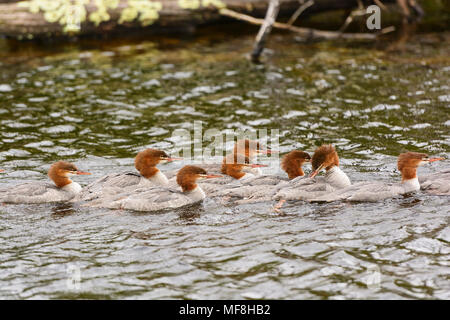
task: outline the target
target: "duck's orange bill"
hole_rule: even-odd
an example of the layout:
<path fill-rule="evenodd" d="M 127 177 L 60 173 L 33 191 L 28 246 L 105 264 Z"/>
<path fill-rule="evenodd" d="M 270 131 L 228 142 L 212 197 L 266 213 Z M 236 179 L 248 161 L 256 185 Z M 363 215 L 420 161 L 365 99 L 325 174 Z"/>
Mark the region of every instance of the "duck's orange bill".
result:
<path fill-rule="evenodd" d="M 183 160 L 183 158 L 170 157 L 170 158 L 165 159 L 170 162 L 172 161 L 179 160 Z"/>
<path fill-rule="evenodd" d="M 252 168 L 267 167 L 268 167 L 268 165 L 260 164 L 250 164 L 251 169 Z"/>
<path fill-rule="evenodd" d="M 325 164 L 323 163 L 318 167 L 320 168 L 318 168 L 312 172 L 311 171 L 310 178 L 314 178 L 325 166 Z"/>
<path fill-rule="evenodd" d="M 432 158 L 428 160 L 428 162 L 432 162 L 442 160 L 444 160 L 444 158 Z"/>
<path fill-rule="evenodd" d="M 210 174 L 211 175 L 206 175 L 205 179 L 206 178 L 217 178 L 224 177 L 222 175 L 218 175 Z"/>
<path fill-rule="evenodd" d="M 0 172 L 4 172 L 6 170 L 0 169 Z"/>
<path fill-rule="evenodd" d="M 311 178 L 314 178 L 318 173 L 320 171 L 317 170 L 312 172 L 311 173 L 309 177 Z"/>
<path fill-rule="evenodd" d="M 90 175 L 92 174 L 88 172 L 76 171 L 76 174 L 79 175 Z"/>

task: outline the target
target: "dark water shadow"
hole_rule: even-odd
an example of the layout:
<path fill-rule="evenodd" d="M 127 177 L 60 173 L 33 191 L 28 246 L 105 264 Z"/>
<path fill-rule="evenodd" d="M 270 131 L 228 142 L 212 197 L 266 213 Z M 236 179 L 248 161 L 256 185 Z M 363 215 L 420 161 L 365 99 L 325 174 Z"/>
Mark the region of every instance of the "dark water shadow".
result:
<path fill-rule="evenodd" d="M 60 218 L 74 214 L 76 211 L 74 208 L 72 203 L 57 203 L 53 205 L 52 205 L 51 209 L 52 213 L 53 214 L 51 214 L 53 218 Z"/>
<path fill-rule="evenodd" d="M 422 199 L 419 199 L 415 193 L 408 193 L 403 195 L 399 202 L 399 206 L 403 208 L 411 208 L 417 206 L 417 205 L 422 203 Z"/>
<path fill-rule="evenodd" d="M 186 222 L 193 222 L 206 212 L 204 208 L 202 203 L 196 203 L 191 205 L 183 207 L 177 210 L 178 218 L 183 221 Z"/>

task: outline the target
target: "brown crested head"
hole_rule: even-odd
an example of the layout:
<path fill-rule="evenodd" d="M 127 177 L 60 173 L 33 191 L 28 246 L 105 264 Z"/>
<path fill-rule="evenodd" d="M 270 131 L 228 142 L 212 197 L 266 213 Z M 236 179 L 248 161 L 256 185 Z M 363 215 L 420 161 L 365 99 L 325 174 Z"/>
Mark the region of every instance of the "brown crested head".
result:
<path fill-rule="evenodd" d="M 155 166 L 162 161 L 170 159 L 169 155 L 168 155 L 163 151 L 149 148 L 139 152 L 135 158 L 135 167 L 144 177 L 149 178 L 151 177 L 159 171 Z"/>
<path fill-rule="evenodd" d="M 401 171 L 405 168 L 410 167 L 416 168 L 424 162 L 426 162 L 430 159 L 428 155 L 424 153 L 412 152 L 407 152 L 399 155 L 397 164 L 398 166 L 398 170 Z"/>
<path fill-rule="evenodd" d="M 135 167 L 139 172 L 143 167 L 155 166 L 162 161 L 165 160 L 169 159 L 169 156 L 163 151 L 149 148 L 139 152 L 136 156 L 135 159 Z"/>
<path fill-rule="evenodd" d="M 429 158 L 428 154 L 423 153 L 413 152 L 407 152 L 399 155 L 397 165 L 399 170 L 402 174 L 402 181 L 412 179 L 417 177 L 417 168 L 421 165 L 441 160 L 444 160 L 444 158 Z"/>
<path fill-rule="evenodd" d="M 287 154 L 282 158 L 281 167 L 288 175 L 289 179 L 293 179 L 299 176 L 303 176 L 304 174 L 302 167 L 305 162 L 310 162 L 311 158 L 309 154 L 305 152 L 298 150 L 293 150 Z"/>
<path fill-rule="evenodd" d="M 245 166 L 250 164 L 249 157 L 241 154 L 233 153 L 228 155 L 223 159 L 221 170 L 222 173 L 230 176 L 236 179 L 239 179 L 245 175 L 245 173 L 241 171 Z"/>
<path fill-rule="evenodd" d="M 407 152 L 399 155 L 397 165 L 398 169 L 402 174 L 402 181 L 405 180 L 413 179 L 417 177 L 417 169 L 420 165 L 429 161 L 428 155 L 424 153 L 412 152 Z"/>
<path fill-rule="evenodd" d="M 177 181 L 178 185 L 180 185 L 183 191 L 190 191 L 196 188 L 197 186 L 196 182 L 198 178 L 205 177 L 207 174 L 206 170 L 200 167 L 191 165 L 187 165 L 178 171 L 177 176 Z"/>
<path fill-rule="evenodd" d="M 314 153 L 311 161 L 312 163 L 312 171 L 319 171 L 324 168 L 328 171 L 330 169 L 334 166 L 339 166 L 339 158 L 337 153 L 334 147 L 331 144 L 327 145 L 323 145 L 317 148 Z"/>
<path fill-rule="evenodd" d="M 221 175 L 209 174 L 203 168 L 196 166 L 191 165 L 187 165 L 178 171 L 177 176 L 177 182 L 181 187 L 184 192 L 191 191 L 197 187 L 196 181 L 199 179 L 218 178 L 222 177 Z"/>
<path fill-rule="evenodd" d="M 49 178 L 54 181 L 55 185 L 58 187 L 62 187 L 73 182 L 69 179 L 70 175 L 85 174 L 89 173 L 79 171 L 77 167 L 73 164 L 69 162 L 63 161 L 58 161 L 51 166 L 48 172 Z"/>

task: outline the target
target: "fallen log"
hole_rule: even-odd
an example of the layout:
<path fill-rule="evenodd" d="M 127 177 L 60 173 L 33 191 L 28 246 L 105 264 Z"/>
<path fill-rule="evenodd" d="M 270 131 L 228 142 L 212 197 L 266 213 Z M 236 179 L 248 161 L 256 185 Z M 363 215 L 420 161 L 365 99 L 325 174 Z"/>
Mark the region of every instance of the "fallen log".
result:
<path fill-rule="evenodd" d="M 219 11 L 223 8 L 255 17 L 263 17 L 268 7 L 268 0 L 124 0 L 0 0 L 0 35 L 25 38 L 30 37 L 56 36 L 76 34 L 82 35 L 99 33 L 104 34 L 111 33 L 132 28 L 144 28 L 164 32 L 168 30 L 177 31 L 183 29 L 213 22 L 224 21 L 224 17 Z M 307 8 L 302 15 L 307 15 L 330 10 L 355 8 L 358 0 L 315 0 L 313 5 Z M 290 17 L 299 7 L 299 0 L 279 0 L 280 6 L 279 17 Z M 382 0 L 383 4 L 407 0 Z M 364 5 L 374 4 L 374 0 L 363 0 Z"/>

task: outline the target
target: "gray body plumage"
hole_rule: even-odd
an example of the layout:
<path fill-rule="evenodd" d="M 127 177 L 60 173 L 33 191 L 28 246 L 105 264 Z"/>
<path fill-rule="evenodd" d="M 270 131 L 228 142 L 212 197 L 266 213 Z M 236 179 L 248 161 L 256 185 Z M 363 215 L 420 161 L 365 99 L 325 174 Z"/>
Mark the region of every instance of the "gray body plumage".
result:
<path fill-rule="evenodd" d="M 105 199 L 99 199 L 90 201 L 82 206 L 115 209 L 123 209 L 141 211 L 156 211 L 181 207 L 198 202 L 204 199 L 205 195 L 199 187 L 189 192 L 183 192 L 171 187 L 155 187 L 151 188 L 134 189 L 132 193 L 120 193 L 112 195 Z"/>
<path fill-rule="evenodd" d="M 103 177 L 102 177 L 83 188 L 81 192 L 72 200 L 73 202 L 80 201 L 90 201 L 96 199 L 108 198 L 110 196 L 126 192 L 131 192 L 137 189 L 146 187 L 150 188 L 159 186 L 155 182 L 145 177 L 138 173 L 130 171 L 125 172 L 109 174 Z M 171 184 L 175 183 L 173 180 Z"/>
<path fill-rule="evenodd" d="M 0 202 L 9 203 L 22 203 L 27 204 L 38 203 L 61 202 L 70 200 L 75 197 L 77 188 L 71 188 L 75 186 L 80 188 L 79 185 L 74 182 L 71 183 L 76 185 L 59 188 L 52 183 L 35 181 L 37 182 L 30 182 L 17 185 L 10 188 L 0 190 Z"/>
<path fill-rule="evenodd" d="M 130 172 L 115 173 L 109 174 L 100 178 L 95 181 L 84 187 L 80 193 L 73 201 L 88 201 L 103 197 L 103 196 L 117 194 L 123 192 L 128 188 L 135 188 L 146 180 L 146 178 L 139 174 L 134 172 L 128 171 Z"/>
<path fill-rule="evenodd" d="M 318 197 L 307 199 L 312 202 L 330 202 L 334 201 L 375 202 L 398 196 L 406 193 L 409 191 L 400 183 L 392 184 L 388 184 L 381 182 L 360 182 L 348 187 L 330 192 Z"/>

